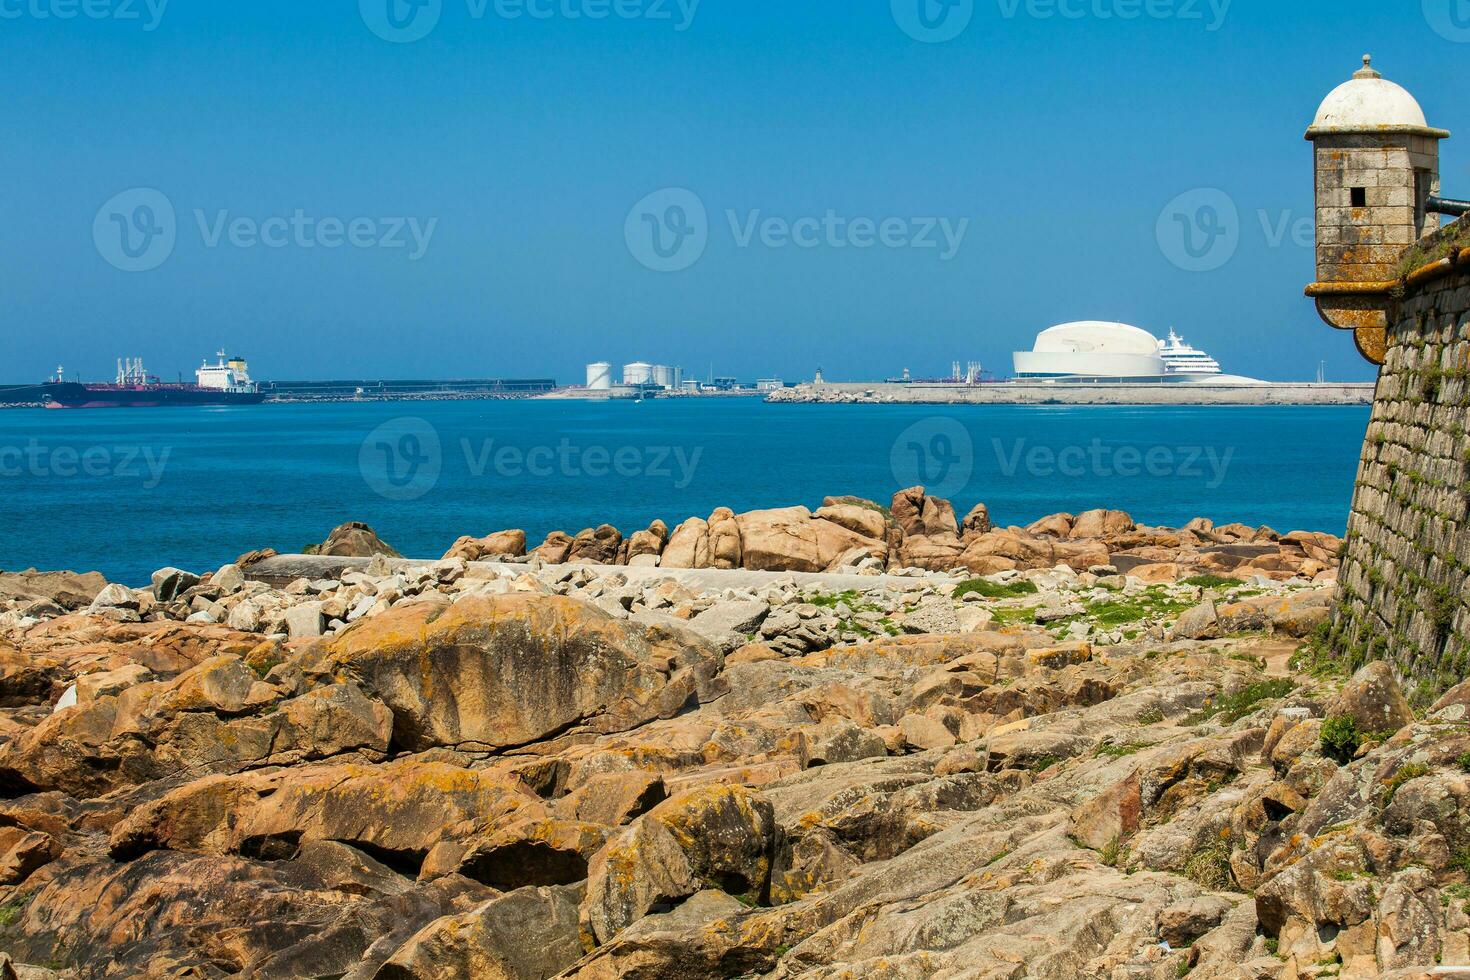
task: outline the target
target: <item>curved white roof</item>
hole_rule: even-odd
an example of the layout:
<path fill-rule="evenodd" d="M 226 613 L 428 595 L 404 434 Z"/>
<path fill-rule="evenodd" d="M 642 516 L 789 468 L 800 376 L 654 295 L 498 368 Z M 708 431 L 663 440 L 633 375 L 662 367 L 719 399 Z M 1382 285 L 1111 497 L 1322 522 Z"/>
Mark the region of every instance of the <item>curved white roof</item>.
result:
<path fill-rule="evenodd" d="M 1375 132 L 1406 132 L 1445 137 L 1447 132 L 1429 127 L 1424 112 L 1415 98 L 1404 87 L 1385 79 L 1371 67 L 1371 56 L 1364 56 L 1364 68 L 1354 74 L 1353 78 L 1334 89 L 1322 102 L 1307 137 L 1336 133 Z"/>
<path fill-rule="evenodd" d="M 1158 340 L 1149 332 L 1124 323 L 1101 321 L 1077 321 L 1052 327 L 1038 334 L 1033 350 L 1037 353 L 1124 353 L 1158 355 Z"/>

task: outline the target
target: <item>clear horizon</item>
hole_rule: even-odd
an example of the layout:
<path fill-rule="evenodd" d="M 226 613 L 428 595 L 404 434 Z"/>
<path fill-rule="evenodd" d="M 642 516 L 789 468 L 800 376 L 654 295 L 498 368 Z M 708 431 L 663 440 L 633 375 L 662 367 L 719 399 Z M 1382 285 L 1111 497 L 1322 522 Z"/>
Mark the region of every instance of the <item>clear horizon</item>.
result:
<path fill-rule="evenodd" d="M 1043 328 L 1074 319 L 1124 320 L 1162 336 L 1172 327 L 1234 374 L 1283 380 L 1372 380 L 1349 335 L 1325 328 L 1301 290 L 1313 278 L 1311 150 L 1302 137 L 1319 102 L 1372 52 L 1375 67 L 1418 97 L 1431 123 L 1457 134 L 1443 145 L 1443 194 L 1470 197 L 1470 112 L 1453 93 L 1470 37 L 1451 0 L 1424 0 L 1397 11 L 1370 2 L 1274 4 L 1233 0 L 956 0 L 940 19 L 916 17 L 918 0 L 786 5 L 685 0 L 432 0 L 390 11 L 385 0 L 306 8 L 273 0 L 242 9 L 151 1 L 0 0 L 0 40 L 13 82 L 0 155 L 15 193 L 0 200 L 0 258 L 7 270 L 5 383 L 38 382 L 56 370 L 105 381 L 118 357 L 140 356 L 161 377 L 186 374 L 221 346 L 248 358 L 258 379 L 545 377 L 578 384 L 589 361 L 681 364 L 689 373 L 808 380 L 819 365 L 830 380 L 945 375 L 952 361 L 978 361 L 1000 376 Z M 1200 240 L 1178 238 L 1177 216 L 1194 216 Z"/>

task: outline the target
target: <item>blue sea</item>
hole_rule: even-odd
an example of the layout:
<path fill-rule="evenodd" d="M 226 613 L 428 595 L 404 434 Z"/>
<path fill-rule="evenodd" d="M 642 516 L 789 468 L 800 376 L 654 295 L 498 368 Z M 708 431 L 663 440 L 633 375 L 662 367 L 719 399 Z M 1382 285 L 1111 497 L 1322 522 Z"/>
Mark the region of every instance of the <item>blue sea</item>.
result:
<path fill-rule="evenodd" d="M 613 523 L 626 534 L 660 517 L 671 525 L 721 506 L 742 510 L 799 504 L 816 507 L 825 495 L 853 494 L 885 502 L 901 487 L 922 484 L 953 501 L 960 514 L 984 501 L 997 524 L 1023 524 L 1050 513 L 1104 507 L 1126 510 L 1143 523 L 1178 525 L 1196 516 L 1272 527 L 1344 532 L 1368 408 L 809 406 L 710 398 L 597 403 L 556 401 L 366 403 L 78 411 L 0 410 L 0 568 L 95 570 L 135 586 L 164 564 L 207 571 L 255 547 L 297 552 L 346 520 L 364 520 L 405 555 L 438 557 L 461 535 L 523 527 L 535 545 L 547 532 Z"/>

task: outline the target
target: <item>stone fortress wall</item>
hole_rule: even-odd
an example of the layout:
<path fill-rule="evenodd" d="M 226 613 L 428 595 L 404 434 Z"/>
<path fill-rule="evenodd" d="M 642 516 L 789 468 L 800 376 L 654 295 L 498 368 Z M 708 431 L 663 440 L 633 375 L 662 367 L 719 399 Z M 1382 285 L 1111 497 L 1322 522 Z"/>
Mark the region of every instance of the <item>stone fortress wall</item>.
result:
<path fill-rule="evenodd" d="M 1444 689 L 1470 676 L 1470 436 L 1470 217 L 1444 228 L 1419 246 L 1423 255 L 1443 254 L 1438 276 L 1420 285 L 1405 285 L 1389 304 L 1386 351 L 1358 474 L 1341 575 L 1341 601 L 1333 629 L 1332 644 L 1355 668 L 1373 659 L 1389 659 L 1427 691 Z"/>

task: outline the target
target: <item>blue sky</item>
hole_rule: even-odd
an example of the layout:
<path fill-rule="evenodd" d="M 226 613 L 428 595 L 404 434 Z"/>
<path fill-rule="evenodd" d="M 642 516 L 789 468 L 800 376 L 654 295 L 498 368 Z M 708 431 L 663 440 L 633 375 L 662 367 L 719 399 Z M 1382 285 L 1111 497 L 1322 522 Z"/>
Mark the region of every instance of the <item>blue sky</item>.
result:
<path fill-rule="evenodd" d="M 90 379 L 109 375 L 117 355 L 142 355 L 159 374 L 190 369 L 218 346 L 249 355 L 257 377 L 546 376 L 577 381 L 587 360 L 648 360 L 742 376 L 876 378 L 901 370 L 936 376 L 958 359 L 1009 372 L 1009 354 L 1053 322 L 1121 318 L 1161 333 L 1173 325 L 1236 372 L 1274 379 L 1311 378 L 1322 359 L 1331 378 L 1371 378 L 1347 337 L 1322 325 L 1301 290 L 1312 278 L 1310 146 L 1301 138 L 1318 102 L 1372 50 L 1376 66 L 1419 96 L 1431 123 L 1466 135 L 1445 143 L 1444 192 L 1470 197 L 1470 109 L 1459 95 L 1470 41 L 1468 0 L 1169 0 L 965 0 L 931 31 L 915 17 L 915 0 L 433 0 L 396 35 L 379 0 L 214 2 L 145 0 L 0 0 L 0 164 L 9 192 L 0 196 L 2 380 L 37 381 L 60 363 Z M 1206 256 L 1207 271 L 1191 271 L 1157 230 L 1173 200 L 1196 211 L 1212 188 L 1236 211 L 1234 251 Z M 637 238 L 647 216 L 680 219 L 693 249 L 662 258 Z M 170 235 L 149 237 L 140 257 L 118 252 L 119 235 L 162 231 L 170 208 Z"/>

